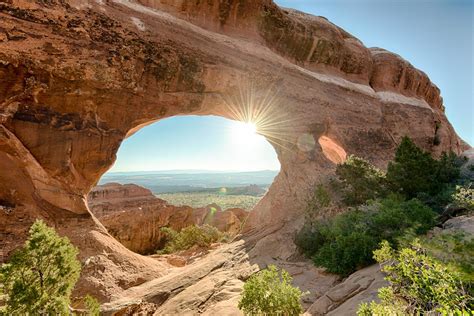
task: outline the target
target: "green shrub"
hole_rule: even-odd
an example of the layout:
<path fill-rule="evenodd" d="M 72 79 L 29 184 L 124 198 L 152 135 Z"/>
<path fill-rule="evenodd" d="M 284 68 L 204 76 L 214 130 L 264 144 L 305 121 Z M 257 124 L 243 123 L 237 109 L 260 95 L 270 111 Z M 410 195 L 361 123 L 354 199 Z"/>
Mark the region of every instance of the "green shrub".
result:
<path fill-rule="evenodd" d="M 460 177 L 460 166 L 464 163 L 463 159 L 459 157 L 452 152 L 447 153 L 443 152 L 440 158 L 437 162 L 437 181 L 440 183 L 452 183 Z"/>
<path fill-rule="evenodd" d="M 394 242 L 399 237 L 403 235 L 405 231 L 410 229 L 419 234 L 424 233 L 435 225 L 435 213 L 428 207 L 416 199 L 405 201 L 397 195 L 390 195 L 383 199 L 371 202 L 366 206 L 351 210 L 327 220 L 320 220 L 305 225 L 295 238 L 295 243 L 306 256 L 311 257 L 316 265 L 324 267 L 330 272 L 342 275 L 348 275 L 357 269 L 373 263 L 372 253 L 383 238 Z"/>
<path fill-rule="evenodd" d="M 315 188 L 315 189 L 307 203 L 306 214 L 311 218 L 318 213 L 320 209 L 324 208 L 329 206 L 331 202 L 331 198 L 329 194 L 325 188 L 322 184 L 318 184 Z"/>
<path fill-rule="evenodd" d="M 184 228 L 178 232 L 170 228 L 166 227 L 161 228 L 161 231 L 167 235 L 167 241 L 164 248 L 156 253 L 165 254 L 173 253 L 175 252 L 188 249 L 196 245 L 200 247 L 209 247 L 213 243 L 224 240 L 226 236 L 215 227 L 208 225 L 199 226 L 193 225 Z"/>
<path fill-rule="evenodd" d="M 367 161 L 361 158 L 351 155 L 347 159 L 344 163 L 337 166 L 336 173 L 342 185 L 344 192 L 344 202 L 348 205 L 359 205 L 364 203 L 368 200 L 383 196 L 384 196 L 387 190 L 386 185 L 386 181 L 384 173 L 372 165 Z"/>
<path fill-rule="evenodd" d="M 472 184 L 468 184 L 470 185 L 460 186 L 456 186 L 456 189 L 452 196 L 454 202 L 457 206 L 466 208 L 469 211 L 474 211 L 474 188 L 472 188 Z"/>
<path fill-rule="evenodd" d="M 380 239 L 386 239 L 393 243 L 396 238 L 400 236 L 408 229 L 413 229 L 416 234 L 423 234 L 436 225 L 435 215 L 436 215 L 432 210 L 417 199 L 413 199 L 406 201 L 397 195 L 391 194 L 387 198 L 371 203 L 378 210 L 370 213 L 370 231 L 375 236 L 379 236 Z"/>
<path fill-rule="evenodd" d="M 87 316 L 99 316 L 100 314 L 100 305 L 98 301 L 93 297 L 89 295 L 86 295 L 84 298 L 84 304 L 87 310 Z"/>
<path fill-rule="evenodd" d="M 443 153 L 439 161 L 432 158 L 430 153 L 424 151 L 415 145 L 409 137 L 404 137 L 396 152 L 394 160 L 389 163 L 386 176 L 392 190 L 402 194 L 409 198 L 417 197 L 421 193 L 427 194 L 431 196 L 437 195 L 444 189 L 445 185 L 452 182 L 458 178 L 460 173 L 459 163 L 456 156 L 452 153 L 449 154 Z"/>
<path fill-rule="evenodd" d="M 321 220 L 317 222 L 309 222 L 305 223 L 301 230 L 296 234 L 294 242 L 301 252 L 303 252 L 306 256 L 310 257 L 318 251 L 322 244 L 327 243 L 327 236 L 320 231 L 325 227 L 326 223 Z"/>
<path fill-rule="evenodd" d="M 432 257 L 446 265 L 460 276 L 463 281 L 466 288 L 470 291 L 471 295 L 474 295 L 474 238 L 462 232 L 442 232 L 432 236 L 419 238 L 419 241 L 426 254 Z"/>
<path fill-rule="evenodd" d="M 289 316 L 302 314 L 301 298 L 304 294 L 300 289 L 291 285 L 292 279 L 288 272 L 283 269 L 279 270 L 274 265 L 270 265 L 267 269 L 262 270 L 249 278 L 244 285 L 242 296 L 238 304 L 239 309 L 246 315 L 285 315 Z"/>
<path fill-rule="evenodd" d="M 453 153 L 447 154 L 443 153 L 439 160 L 433 159 L 430 154 L 417 147 L 409 138 L 405 137 L 398 148 L 394 160 L 389 163 L 386 175 L 368 162 L 361 158 L 350 156 L 346 162 L 337 167 L 336 172 L 338 179 L 334 184 L 334 189 L 342 191 L 344 202 L 348 205 L 356 205 L 357 209 L 351 209 L 330 219 L 319 220 L 309 217 L 301 230 L 296 234 L 295 243 L 306 256 L 311 257 L 315 264 L 325 267 L 329 272 L 346 275 L 373 262 L 372 252 L 383 239 L 396 244 L 398 239 L 409 230 L 416 234 L 424 234 L 436 224 L 436 214 L 433 210 L 440 212 L 454 200 L 458 203 L 467 206 L 472 205 L 472 191 L 458 189 L 455 195 L 455 184 L 460 176 L 460 160 Z M 309 209 L 320 208 L 319 199 L 313 198 L 310 202 Z"/>
<path fill-rule="evenodd" d="M 382 265 L 382 271 L 387 274 L 386 280 L 389 282 L 389 286 L 379 290 L 380 303 L 371 302 L 370 304 L 364 303 L 359 306 L 358 315 L 416 315 L 432 313 L 451 314 L 459 314 L 470 311 L 474 308 L 474 298 L 467 292 L 459 275 L 441 262 L 426 254 L 426 250 L 422 248 L 419 242 L 416 240 L 411 243 L 410 247 L 404 248 L 399 251 L 392 249 L 387 241 L 381 242 L 381 248 L 374 252 L 374 258 Z"/>
<path fill-rule="evenodd" d="M 312 258 L 314 263 L 318 266 L 325 267 L 328 272 L 335 273 L 344 276 L 353 272 L 357 269 L 365 266 L 372 262 L 372 251 L 377 247 L 377 239 L 365 232 L 359 231 L 351 231 L 346 234 L 338 236 L 333 241 L 324 243 L 320 249 L 316 252 Z"/>
<path fill-rule="evenodd" d="M 69 315 L 70 294 L 80 274 L 80 263 L 76 258 L 78 251 L 67 238 L 58 236 L 53 228 L 48 227 L 44 222 L 38 220 L 30 227 L 29 236 L 23 248 L 14 253 L 9 262 L 0 267 L 0 290 L 4 295 L 4 307 L 0 309 L 0 314 L 5 315 Z"/>

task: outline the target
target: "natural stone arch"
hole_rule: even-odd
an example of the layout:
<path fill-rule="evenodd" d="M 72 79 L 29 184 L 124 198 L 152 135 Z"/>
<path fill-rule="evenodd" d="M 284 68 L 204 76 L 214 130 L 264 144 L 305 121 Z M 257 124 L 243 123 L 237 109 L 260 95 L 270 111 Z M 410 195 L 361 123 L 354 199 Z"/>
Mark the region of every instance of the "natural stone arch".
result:
<path fill-rule="evenodd" d="M 147 1 L 148 5 L 167 12 L 158 11 L 127 1 L 37 1 L 18 1 L 0 6 L 1 23 L 8 35 L 0 44 L 0 192 L 0 238 L 3 260 L 24 240 L 27 230 L 34 218 L 42 218 L 66 235 L 81 249 L 81 258 L 87 261 L 79 288 L 94 285 L 98 297 L 107 301 L 106 288 L 118 291 L 160 275 L 165 270 L 150 259 L 133 254 L 116 242 L 90 214 L 85 203 L 86 194 L 113 162 L 121 141 L 139 127 L 157 120 L 179 114 L 216 115 L 236 119 L 224 101 L 240 96 L 242 78 L 253 83 L 255 90 L 263 97 L 270 88 L 278 90 L 278 104 L 271 110 L 285 123 L 275 127 L 284 144 L 275 147 L 281 164 L 281 171 L 268 193 L 251 214 L 246 226 L 248 234 L 259 234 L 258 243 L 252 250 L 254 256 L 264 257 L 269 254 L 285 259 L 292 255 L 292 240 L 282 238 L 278 247 L 267 247 L 276 237 L 271 233 L 290 234 L 301 221 L 301 211 L 311 187 L 334 172 L 335 164 L 324 155 L 318 141 L 323 135 L 332 139 L 347 153 L 362 156 L 383 167 L 402 136 L 409 135 L 419 145 L 437 154 L 448 149 L 460 153 L 466 146 L 457 136 L 444 115 L 439 91 L 426 75 L 395 54 L 379 49 L 368 49 L 348 33 L 323 19 L 288 10 L 282 10 L 268 0 L 229 2 L 226 10 L 217 10 L 222 1 L 203 1 L 195 7 L 164 6 L 154 1 Z M 315 145 L 304 150 L 297 144 L 302 135 Z M 280 140 L 267 137 L 273 144 Z M 435 135 L 440 143 L 434 144 Z M 102 267 L 105 273 L 96 272 Z"/>

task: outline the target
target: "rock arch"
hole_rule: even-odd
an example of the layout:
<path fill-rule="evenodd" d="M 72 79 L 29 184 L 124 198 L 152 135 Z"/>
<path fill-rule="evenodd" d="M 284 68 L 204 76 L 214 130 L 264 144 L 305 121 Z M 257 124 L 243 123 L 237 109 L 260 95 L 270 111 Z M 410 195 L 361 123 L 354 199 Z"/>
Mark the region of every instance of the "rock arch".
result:
<path fill-rule="evenodd" d="M 409 135 L 419 145 L 436 154 L 446 150 L 460 152 L 468 146 L 456 134 L 444 114 L 439 89 L 421 72 L 397 55 L 378 48 L 367 49 L 353 36 L 322 18 L 280 8 L 269 0 L 249 1 L 202 1 L 190 6 L 186 1 L 113 1 L 13 0 L 0 5 L 0 103 L 0 259 L 4 260 L 23 241 L 33 218 L 43 218 L 72 240 L 81 250 L 81 257 L 86 263 L 79 288 L 94 285 L 98 296 L 104 300 L 110 299 L 104 289 L 118 291 L 162 274 L 165 269 L 147 258 L 136 256 L 114 241 L 88 211 L 84 198 L 90 189 L 113 162 L 121 141 L 141 126 L 163 118 L 181 114 L 218 115 L 233 119 L 237 118 L 227 104 L 241 99 L 242 81 L 251 82 L 258 101 L 277 95 L 266 115 L 279 118 L 267 139 L 274 144 L 281 163 L 281 171 L 268 193 L 252 213 L 247 224 L 247 233 L 266 236 L 276 231 L 288 233 L 299 221 L 302 207 L 310 187 L 333 172 L 335 164 L 323 154 L 318 140 L 329 135 L 346 153 L 362 156 L 383 167 L 402 136 Z M 272 255 L 286 258 L 291 255 L 291 246 L 272 247 Z M 253 253 L 263 257 L 270 238 L 261 238 Z M 297 143 L 303 134 L 313 145 L 303 150 Z M 238 109 L 244 103 L 234 102 Z"/>

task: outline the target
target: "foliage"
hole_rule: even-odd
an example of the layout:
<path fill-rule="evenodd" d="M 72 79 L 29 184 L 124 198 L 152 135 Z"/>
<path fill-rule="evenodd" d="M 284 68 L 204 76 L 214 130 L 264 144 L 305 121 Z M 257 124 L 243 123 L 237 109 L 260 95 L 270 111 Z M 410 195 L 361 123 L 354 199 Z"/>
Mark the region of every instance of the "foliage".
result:
<path fill-rule="evenodd" d="M 443 232 L 433 236 L 420 238 L 419 241 L 426 253 L 428 255 L 436 259 L 446 265 L 460 276 L 466 287 L 470 292 L 474 296 L 474 238 L 462 232 L 451 232 L 447 233 Z"/>
<path fill-rule="evenodd" d="M 371 256 L 371 252 L 376 246 L 377 239 L 365 232 L 357 230 L 339 236 L 335 239 L 322 245 L 322 247 L 313 255 L 313 261 L 316 265 L 325 267 L 328 272 L 334 273 L 345 276 L 351 273 L 357 269 L 367 265 L 372 261 Z"/>
<path fill-rule="evenodd" d="M 95 298 L 88 294 L 84 298 L 84 303 L 86 307 L 88 316 L 99 316 L 100 314 L 100 306 L 99 302 Z"/>
<path fill-rule="evenodd" d="M 460 170 L 456 156 L 452 153 L 449 154 L 443 153 L 439 161 L 432 158 L 430 153 L 424 151 L 415 145 L 409 137 L 404 137 L 396 152 L 394 160 L 389 163 L 386 176 L 391 188 L 394 192 L 398 192 L 409 198 L 413 198 L 422 193 L 434 196 L 440 193 L 444 188 L 446 184 L 450 183 L 459 177 Z"/>
<path fill-rule="evenodd" d="M 223 241 L 226 237 L 226 235 L 213 226 L 207 225 L 201 226 L 193 225 L 184 228 L 178 232 L 168 227 L 161 228 L 162 232 L 167 235 L 167 241 L 164 248 L 156 253 L 165 254 L 173 253 L 175 252 L 188 249 L 196 245 L 200 247 L 209 247 L 213 243 Z"/>
<path fill-rule="evenodd" d="M 399 196 L 393 194 L 383 199 L 371 202 L 366 206 L 353 209 L 327 220 L 320 220 L 307 223 L 295 238 L 295 243 L 303 253 L 312 258 L 315 264 L 324 267 L 330 272 L 342 275 L 348 275 L 357 269 L 373 262 L 372 251 L 376 249 L 379 243 L 383 239 L 394 241 L 404 233 L 407 229 L 411 229 L 418 234 L 424 233 L 435 225 L 435 213 L 429 208 L 416 199 L 405 201 Z"/>
<path fill-rule="evenodd" d="M 411 229 L 417 234 L 424 234 L 436 224 L 435 214 L 432 210 L 417 199 L 413 199 L 406 201 L 397 195 L 391 194 L 387 198 L 377 201 L 372 202 L 372 206 L 376 209 L 372 214 L 369 211 L 370 221 L 370 229 L 373 235 L 378 236 L 382 239 L 386 239 L 393 243 L 397 237 L 402 235 L 406 230 Z"/>
<path fill-rule="evenodd" d="M 367 161 L 361 158 L 351 155 L 347 159 L 344 163 L 337 166 L 336 173 L 344 189 L 344 202 L 348 205 L 359 205 L 364 203 L 368 200 L 377 198 L 385 195 L 386 191 L 386 181 L 384 173 L 372 165 Z"/>
<path fill-rule="evenodd" d="M 30 227 L 29 236 L 23 248 L 14 253 L 9 262 L 0 267 L 0 289 L 5 295 L 5 306 L 0 310 L 0 314 L 11 315 L 43 315 L 48 314 L 69 315 L 70 294 L 80 274 L 80 263 L 76 258 L 78 251 L 67 238 L 58 236 L 53 228 L 48 227 L 43 221 L 38 220 Z"/>
<path fill-rule="evenodd" d="M 245 284 L 243 289 L 243 293 L 238 305 L 239 309 L 243 311 L 245 315 L 299 315 L 302 311 L 302 307 L 300 301 L 302 296 L 307 293 L 302 293 L 300 289 L 291 285 L 292 279 L 288 272 L 283 269 L 279 270 L 276 266 L 272 265 L 250 277 Z"/>
<path fill-rule="evenodd" d="M 321 220 L 317 221 L 312 221 L 306 222 L 300 231 L 296 235 L 294 241 L 299 250 L 309 257 L 313 256 L 321 247 L 321 245 L 327 242 L 327 236 L 321 231 L 327 224 L 325 220 Z"/>
<path fill-rule="evenodd" d="M 456 155 L 452 152 L 447 153 L 443 152 L 440 158 L 437 162 L 437 181 L 441 183 L 451 183 L 460 177 L 460 167 L 465 161 Z"/>
<path fill-rule="evenodd" d="M 328 192 L 322 184 L 318 184 L 312 194 L 309 200 L 308 201 L 306 209 L 306 213 L 310 218 L 317 214 L 320 209 L 324 208 L 329 206 L 331 202 L 331 198 Z"/>
<path fill-rule="evenodd" d="M 469 211 L 474 211 L 474 188 L 472 188 L 472 184 L 468 184 L 470 185 L 462 186 L 456 186 L 456 190 L 454 194 L 453 195 L 453 200 L 456 205 L 462 207 L 466 208 Z"/>
<path fill-rule="evenodd" d="M 387 241 L 382 241 L 380 249 L 374 251 L 374 258 L 382 265 L 382 271 L 387 274 L 386 280 L 389 282 L 389 286 L 379 290 L 380 303 L 371 302 L 370 304 L 365 303 L 360 305 L 358 315 L 403 315 L 407 314 L 416 315 L 430 313 L 440 313 L 445 314 L 466 312 L 474 308 L 474 298 L 466 291 L 459 275 L 441 262 L 426 254 L 426 250 L 421 246 L 418 240 L 414 240 L 409 247 L 397 251 L 393 249 Z"/>
<path fill-rule="evenodd" d="M 241 208 L 246 210 L 250 210 L 261 200 L 261 196 L 241 195 L 225 195 L 214 192 L 179 192 L 177 193 L 163 193 L 155 195 L 158 197 L 169 202 L 170 204 L 178 206 L 187 205 L 193 207 L 204 207 L 210 204 L 216 204 L 220 206 L 222 210 L 230 208 Z"/>

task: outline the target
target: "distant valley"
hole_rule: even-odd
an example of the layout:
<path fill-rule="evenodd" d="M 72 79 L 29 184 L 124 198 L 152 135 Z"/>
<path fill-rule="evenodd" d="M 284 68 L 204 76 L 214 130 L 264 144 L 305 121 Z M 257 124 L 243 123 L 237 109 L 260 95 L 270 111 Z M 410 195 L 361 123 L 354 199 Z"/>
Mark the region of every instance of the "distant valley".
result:
<path fill-rule="evenodd" d="M 132 172 L 118 172 L 106 173 L 99 182 L 99 184 L 114 182 L 122 184 L 133 183 L 148 188 L 155 194 L 185 192 L 218 192 L 224 187 L 228 195 L 239 194 L 259 196 L 264 193 L 259 188 L 265 191 L 271 184 L 279 171 L 271 170 L 240 172 L 226 172 L 199 170 L 174 170 L 170 171 Z"/>

